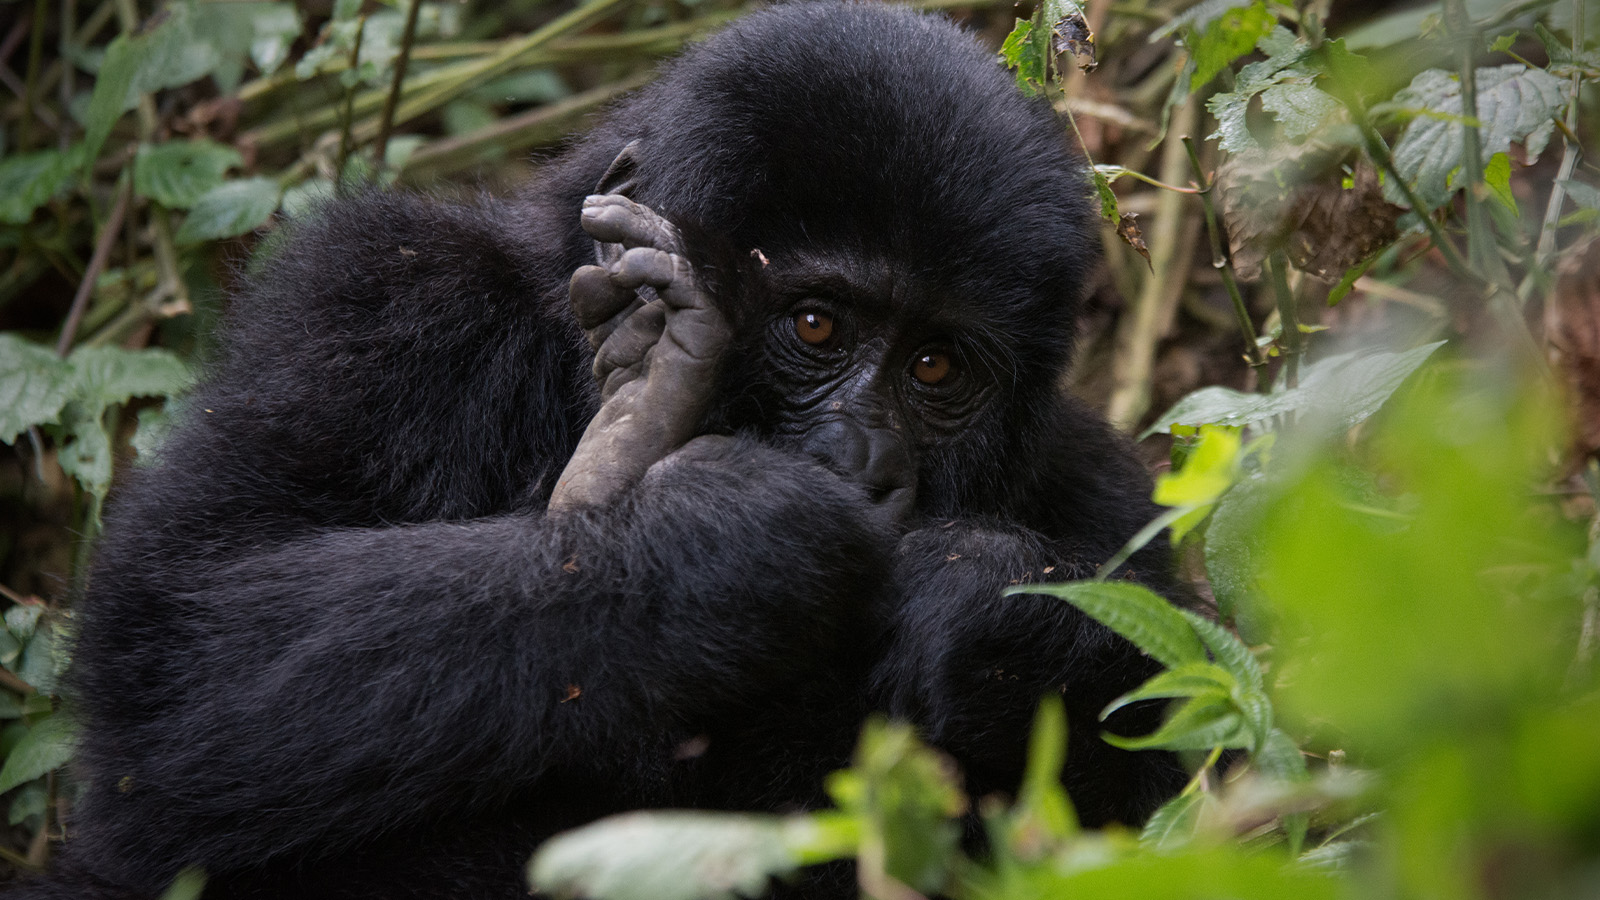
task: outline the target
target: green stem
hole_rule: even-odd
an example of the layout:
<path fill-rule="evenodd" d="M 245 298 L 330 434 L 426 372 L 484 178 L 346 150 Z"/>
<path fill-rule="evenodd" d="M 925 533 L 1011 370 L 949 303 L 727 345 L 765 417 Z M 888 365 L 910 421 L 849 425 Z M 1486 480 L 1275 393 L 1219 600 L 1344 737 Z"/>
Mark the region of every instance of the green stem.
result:
<path fill-rule="evenodd" d="M 1212 265 L 1219 273 L 1231 300 L 1239 327 L 1246 344 L 1245 359 L 1254 370 L 1265 365 L 1266 360 L 1262 353 L 1250 314 L 1239 289 L 1231 267 L 1231 261 L 1222 243 L 1211 195 L 1214 183 L 1205 173 L 1191 137 L 1185 136 L 1182 140 L 1188 154 L 1196 182 L 1202 188 L 1197 193 L 1201 200 L 1212 253 Z"/>
<path fill-rule="evenodd" d="M 1288 284 L 1287 274 L 1289 262 L 1286 255 L 1281 249 L 1271 254 L 1268 267 L 1273 287 L 1280 319 L 1281 339 L 1285 355 L 1285 386 L 1290 389 L 1297 388 L 1299 366 L 1305 347 L 1305 334 L 1301 331 L 1294 295 Z"/>
<path fill-rule="evenodd" d="M 335 190 L 342 193 L 346 188 L 345 181 L 345 170 L 352 144 L 352 127 L 354 114 L 352 105 L 358 80 L 352 78 L 352 83 L 346 87 L 341 124 L 341 129 L 333 178 L 335 186 Z M 364 15 L 358 19 L 357 28 L 350 55 L 349 69 L 352 74 L 359 71 L 361 46 L 363 42 L 365 25 L 367 20 Z"/>

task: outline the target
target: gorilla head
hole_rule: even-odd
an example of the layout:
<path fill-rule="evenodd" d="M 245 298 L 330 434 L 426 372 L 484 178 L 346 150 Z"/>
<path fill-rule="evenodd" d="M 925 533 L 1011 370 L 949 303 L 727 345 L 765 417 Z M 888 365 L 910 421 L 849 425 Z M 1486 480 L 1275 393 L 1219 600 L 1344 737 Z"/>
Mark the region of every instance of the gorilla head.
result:
<path fill-rule="evenodd" d="M 881 6 L 822 3 L 784 6 L 739 22 L 680 61 L 597 131 L 578 152 L 572 168 L 579 183 L 626 195 L 677 226 L 681 245 L 731 332 L 702 430 L 750 432 L 781 446 L 801 447 L 899 511 L 947 515 L 959 510 L 1009 511 L 1002 474 L 1031 453 L 1034 424 L 1046 416 L 1070 352 L 1077 301 L 1097 257 L 1081 161 L 1069 151 L 1059 121 L 1044 102 L 1025 99 L 993 57 L 940 21 Z M 861 42 L 891 42 L 893 47 L 861 49 Z"/>

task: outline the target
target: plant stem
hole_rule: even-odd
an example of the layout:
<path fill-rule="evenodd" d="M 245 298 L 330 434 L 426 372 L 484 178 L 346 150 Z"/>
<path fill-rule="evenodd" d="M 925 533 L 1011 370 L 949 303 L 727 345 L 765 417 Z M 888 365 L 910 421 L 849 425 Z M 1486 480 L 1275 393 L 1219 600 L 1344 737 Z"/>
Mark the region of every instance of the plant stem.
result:
<path fill-rule="evenodd" d="M 91 258 L 79 284 L 55 348 L 58 356 L 64 357 L 68 354 L 89 302 L 95 282 L 108 261 L 112 248 L 121 230 L 122 222 L 132 196 L 132 183 L 131 172 L 125 172 L 118 189 L 117 198 L 102 228 Z"/>
<path fill-rule="evenodd" d="M 1553 184 L 1540 232 L 1535 257 L 1537 268 L 1546 268 L 1555 253 L 1555 235 L 1560 219 L 1561 208 L 1566 194 L 1563 182 L 1572 176 L 1580 150 L 1577 142 L 1572 138 L 1576 133 L 1578 112 L 1583 76 L 1579 70 L 1572 74 L 1572 88 L 1564 118 L 1563 142 L 1564 152 L 1557 177 Z M 1581 53 L 1583 46 L 1585 0 L 1573 0 L 1572 47 L 1574 55 Z"/>
<path fill-rule="evenodd" d="M 1286 254 L 1280 249 L 1270 255 L 1268 267 L 1276 299 L 1280 319 L 1281 339 L 1285 355 L 1285 386 L 1290 389 L 1298 387 L 1298 370 L 1305 347 L 1305 336 L 1300 327 L 1294 294 L 1288 284 L 1287 273 L 1289 264 Z"/>
<path fill-rule="evenodd" d="M 352 126 L 354 115 L 352 105 L 358 79 L 352 79 L 352 83 L 346 87 L 341 124 L 341 129 L 334 170 L 333 179 L 336 191 L 341 193 L 345 192 L 345 169 L 351 148 Z M 358 19 L 357 28 L 350 55 L 349 72 L 353 74 L 359 72 L 360 54 L 367 19 L 365 14 Z"/>
<path fill-rule="evenodd" d="M 422 0 L 410 0 L 399 51 L 394 63 L 394 69 L 390 87 L 381 115 L 379 133 L 376 143 L 376 160 L 375 173 L 381 173 L 386 165 L 388 144 L 393 124 L 394 113 L 402 88 L 416 34 L 416 28 Z"/>
<path fill-rule="evenodd" d="M 1231 267 L 1231 259 L 1222 243 L 1211 195 L 1215 183 L 1204 171 L 1191 137 L 1185 136 L 1182 140 L 1188 155 L 1202 205 L 1212 253 L 1212 265 L 1219 273 L 1232 302 L 1236 318 L 1246 345 L 1245 359 L 1253 369 L 1258 369 L 1267 363 L 1258 343 L 1258 337 L 1249 312 L 1240 292 Z"/>

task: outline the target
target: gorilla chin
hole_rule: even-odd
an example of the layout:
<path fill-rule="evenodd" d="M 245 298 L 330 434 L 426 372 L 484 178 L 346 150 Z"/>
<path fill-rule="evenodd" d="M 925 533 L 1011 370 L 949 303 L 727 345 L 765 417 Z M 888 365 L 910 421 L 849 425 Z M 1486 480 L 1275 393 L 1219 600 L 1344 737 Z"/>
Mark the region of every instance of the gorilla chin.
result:
<path fill-rule="evenodd" d="M 137 472 L 115 500 L 80 617 L 71 687 L 84 725 L 79 774 L 88 784 L 56 871 L 11 896 L 97 900 L 156 897 L 185 866 L 208 873 L 207 898 L 525 898 L 522 866 L 541 839 L 613 812 L 646 807 L 784 811 L 819 806 L 824 773 L 845 764 L 862 718 L 876 710 L 907 721 L 958 762 L 973 795 L 1015 790 L 1039 698 L 1061 695 L 1071 723 L 1065 784 L 1086 824 L 1139 823 L 1185 780 L 1170 754 L 1121 752 L 1100 740 L 1099 710 L 1157 670 L 1138 650 L 1054 598 L 1000 595 L 1009 583 L 1085 577 L 1152 517 L 1146 473 L 1104 420 L 1060 392 L 1081 295 L 1099 256 L 1083 169 L 1048 105 L 1022 97 L 992 54 L 947 21 L 888 6 L 821 2 L 784 4 L 743 19 L 680 59 L 514 197 L 459 205 L 401 193 L 342 198 L 291 224 L 233 302 L 220 354 L 156 465 Z M 1131 565 L 1152 588 L 1177 595 L 1169 563 L 1155 547 Z M 1154 728 L 1159 708 L 1122 710 L 1109 726 L 1131 734 Z M 853 896 L 851 888 L 821 876 L 791 887 L 800 896 Z"/>

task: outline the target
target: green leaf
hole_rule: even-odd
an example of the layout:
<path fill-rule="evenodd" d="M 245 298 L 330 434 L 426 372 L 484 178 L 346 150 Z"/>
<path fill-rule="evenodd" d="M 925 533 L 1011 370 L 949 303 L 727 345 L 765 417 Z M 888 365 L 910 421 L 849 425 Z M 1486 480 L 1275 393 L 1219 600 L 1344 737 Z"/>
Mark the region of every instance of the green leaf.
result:
<path fill-rule="evenodd" d="M 1600 190 L 1586 183 L 1571 179 L 1559 179 L 1557 183 L 1561 184 L 1570 200 L 1581 208 L 1591 210 L 1600 210 Z"/>
<path fill-rule="evenodd" d="M 226 182 L 212 189 L 197 199 L 174 238 L 180 244 L 191 244 L 203 241 L 233 237 L 248 233 L 263 224 L 276 210 L 280 195 L 279 183 L 272 179 L 259 177 Z"/>
<path fill-rule="evenodd" d="M 534 891 L 557 898 L 583 897 L 592 900 L 713 900 L 763 896 L 772 878 L 787 876 L 799 867 L 796 847 L 810 840 L 811 824 L 804 817 L 786 820 L 775 816 L 722 814 L 699 812 L 640 812 L 614 816 L 560 835 L 542 845 L 529 864 L 529 881 Z"/>
<path fill-rule="evenodd" d="M 173 141 L 157 145 L 143 144 L 139 147 L 134 164 L 134 185 L 137 192 L 170 208 L 185 209 L 193 205 L 202 195 L 222 184 L 224 173 L 230 168 L 242 165 L 242 157 L 235 149 L 206 140 Z"/>
<path fill-rule="evenodd" d="M 129 101 L 130 95 L 137 97 L 133 90 L 135 76 L 149 53 L 147 40 L 121 35 L 111 41 L 96 77 L 85 121 L 85 166 L 95 159 L 116 122 L 132 105 Z"/>
<path fill-rule="evenodd" d="M 1485 166 L 1483 173 L 1484 183 L 1489 189 L 1493 198 L 1514 214 L 1519 214 L 1518 207 L 1510 185 L 1511 165 L 1508 153 L 1500 152 L 1493 155 Z"/>
<path fill-rule="evenodd" d="M 1038 52 L 1032 33 L 1034 28 L 1032 20 L 1019 20 L 1002 44 L 1000 54 L 1006 65 L 1014 70 L 1018 88 L 1025 94 L 1032 96 L 1038 92 L 1036 86 L 1045 82 L 1045 60 Z"/>
<path fill-rule="evenodd" d="M 1216 75 L 1235 61 L 1253 50 L 1258 40 L 1270 33 L 1277 23 L 1277 18 L 1261 0 L 1245 6 L 1227 9 L 1204 25 L 1199 37 L 1192 42 L 1190 50 L 1197 67 L 1189 82 L 1189 91 L 1197 91 L 1211 81 Z"/>
<path fill-rule="evenodd" d="M 1308 775 L 1304 756 L 1289 736 L 1282 729 L 1273 728 L 1260 749 L 1255 752 L 1251 760 L 1252 767 L 1262 774 L 1293 781 L 1304 780 Z"/>
<path fill-rule="evenodd" d="M 76 743 L 76 726 L 70 717 L 61 712 L 56 712 L 32 724 L 7 757 L 0 771 L 0 793 L 40 777 L 58 768 L 71 759 Z"/>
<path fill-rule="evenodd" d="M 1440 207 L 1464 181 L 1460 177 L 1464 151 L 1461 87 L 1455 73 L 1430 68 L 1417 75 L 1409 86 L 1396 94 L 1392 106 L 1414 116 L 1393 147 L 1394 166 L 1403 178 L 1414 187 L 1420 201 L 1431 210 Z M 1554 129 L 1554 115 L 1565 106 L 1570 84 L 1545 72 L 1519 64 L 1476 69 L 1477 104 L 1476 109 L 1481 152 L 1485 158 L 1507 151 L 1513 142 L 1523 143 L 1530 163 L 1540 154 Z M 1386 182 L 1385 193 L 1390 201 L 1403 206 L 1406 200 L 1398 187 Z"/>
<path fill-rule="evenodd" d="M 83 160 L 83 146 L 79 145 L 66 151 L 50 150 L 14 155 L 0 159 L 0 224 L 25 225 L 30 221 L 35 210 L 47 203 L 73 183 Z M 0 356 L 0 366 L 5 363 Z"/>
<path fill-rule="evenodd" d="M 1155 503 L 1170 507 L 1187 507 L 1190 511 L 1171 524 L 1171 540 L 1174 545 L 1180 543 L 1186 534 L 1205 519 L 1218 499 L 1232 486 L 1239 473 L 1241 440 L 1239 429 L 1208 425 L 1201 426 L 1199 440 L 1178 471 L 1164 473 L 1158 477 L 1153 496 Z"/>
<path fill-rule="evenodd" d="M 1093 166 L 1091 170 L 1093 181 L 1100 204 L 1100 213 L 1103 219 L 1112 223 L 1118 223 L 1120 219 L 1118 200 L 1111 187 L 1111 178 L 1104 172 L 1100 166 Z"/>
<path fill-rule="evenodd" d="M 1253 744 L 1251 731 L 1245 719 L 1229 701 L 1208 697 L 1202 697 L 1180 703 L 1158 730 L 1149 735 L 1130 738 L 1107 732 L 1102 737 L 1110 744 L 1126 750 L 1164 749 L 1171 750 L 1210 750 L 1217 747 L 1244 748 Z"/>
<path fill-rule="evenodd" d="M 1405 351 L 1357 351 L 1327 357 L 1303 368 L 1299 387 L 1266 395 L 1248 394 L 1221 387 L 1207 387 L 1185 397 L 1158 418 L 1140 438 L 1180 425 L 1195 426 L 1213 424 L 1241 427 L 1270 427 L 1272 419 L 1290 413 L 1316 415 L 1336 428 L 1350 428 L 1376 413 L 1400 385 L 1445 342 L 1439 341 Z"/>
<path fill-rule="evenodd" d="M 0 442 L 11 444 L 31 426 L 53 424 L 58 421 L 62 410 L 71 395 L 71 368 L 48 349 L 28 341 L 13 333 L 0 333 Z"/>
<path fill-rule="evenodd" d="M 207 880 L 207 876 L 203 870 L 191 867 L 183 870 L 176 876 L 166 892 L 162 895 L 161 900 L 201 900 Z"/>
<path fill-rule="evenodd" d="M 57 452 L 57 462 L 65 473 L 77 480 L 82 487 L 97 497 L 104 498 L 110 490 L 113 466 L 113 453 L 110 436 L 103 423 L 104 406 L 92 412 L 76 400 L 66 407 L 62 421 L 65 444 Z"/>
<path fill-rule="evenodd" d="M 32 638 L 43 615 L 43 607 L 37 604 L 16 604 L 7 609 L 4 618 L 6 629 L 14 638 L 21 642 L 26 642 Z"/>
<path fill-rule="evenodd" d="M 1193 839 L 1203 810 L 1210 800 L 1210 794 L 1196 790 L 1172 798 L 1154 813 L 1146 823 L 1139 837 L 1140 844 L 1157 850 L 1168 851 L 1183 847 Z"/>
<path fill-rule="evenodd" d="M 68 655 L 51 622 L 47 619 L 26 643 L 17 666 L 16 673 L 19 677 L 37 690 L 40 695 L 52 695 L 57 692 L 60 679 L 67 666 Z"/>
<path fill-rule="evenodd" d="M 67 357 L 73 369 L 72 396 L 97 409 L 124 403 L 133 397 L 159 397 L 180 393 L 192 385 L 194 376 L 188 365 L 169 351 L 157 348 L 134 350 L 105 346 L 81 346 Z"/>
<path fill-rule="evenodd" d="M 961 831 L 954 817 L 965 811 L 966 800 L 958 785 L 958 777 L 952 762 L 920 743 L 909 725 L 869 719 L 857 747 L 852 768 L 829 776 L 827 788 L 840 810 L 862 822 L 862 843 L 880 848 L 873 856 L 884 874 L 926 894 L 941 891 L 949 878 Z"/>
<path fill-rule="evenodd" d="M 16 791 L 8 811 L 8 823 L 14 826 L 21 825 L 31 819 L 44 816 L 49 804 L 49 791 L 44 783 L 36 781 L 24 785 Z"/>
<path fill-rule="evenodd" d="M 1237 686 L 1237 680 L 1226 670 L 1212 663 L 1191 663 L 1158 673 L 1137 688 L 1112 701 L 1101 713 L 1100 718 L 1104 720 L 1117 710 L 1135 702 L 1151 699 L 1201 698 L 1211 701 L 1230 699 Z"/>
<path fill-rule="evenodd" d="M 1217 663 L 1231 675 L 1241 687 L 1254 692 L 1263 692 L 1265 687 L 1264 673 L 1254 656 L 1243 642 L 1225 628 L 1205 617 L 1191 611 L 1177 610 L 1188 622 Z"/>
<path fill-rule="evenodd" d="M 1077 818 L 1061 782 L 1068 736 L 1064 706 L 1059 696 L 1047 696 L 1041 703 L 1034 721 L 1023 782 L 1009 822 L 1008 837 L 1011 848 L 1030 858 L 1040 855 L 1033 850 L 1053 847 L 1079 831 Z"/>
<path fill-rule="evenodd" d="M 130 443 L 141 463 L 151 462 L 157 457 L 160 448 L 170 431 L 171 422 L 170 402 L 159 407 L 147 407 L 139 410 L 136 429 Z"/>
<path fill-rule="evenodd" d="M 1186 619 L 1164 598 L 1145 587 L 1131 582 L 1097 582 L 1083 581 L 1060 584 L 1027 585 L 1009 588 L 1006 594 L 1039 593 L 1059 597 L 1124 637 L 1167 667 L 1176 668 L 1189 663 L 1207 662 L 1203 647 Z"/>

